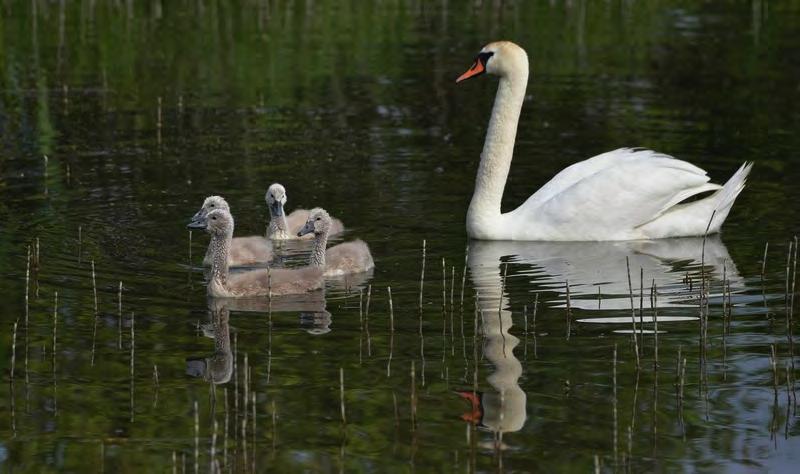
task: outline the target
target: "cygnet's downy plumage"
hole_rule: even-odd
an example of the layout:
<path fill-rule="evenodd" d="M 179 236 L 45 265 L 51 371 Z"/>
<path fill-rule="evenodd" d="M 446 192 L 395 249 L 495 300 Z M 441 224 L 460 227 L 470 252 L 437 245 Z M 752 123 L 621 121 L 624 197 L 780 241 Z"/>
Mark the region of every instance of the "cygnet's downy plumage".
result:
<path fill-rule="evenodd" d="M 299 236 L 298 232 L 305 224 L 309 217 L 309 211 L 304 209 L 298 209 L 286 216 L 284 208 L 287 200 L 285 188 L 281 184 L 275 183 L 268 188 L 265 198 L 270 215 L 270 222 L 267 229 L 267 238 L 275 240 L 288 240 L 300 238 L 311 239 L 312 235 Z M 329 231 L 329 235 L 335 235 L 344 231 L 344 225 L 339 219 L 331 218 L 331 223 Z"/>
<path fill-rule="evenodd" d="M 228 263 L 229 267 L 247 266 L 271 261 L 274 255 L 271 241 L 261 236 L 233 237 L 229 250 Z M 205 199 L 201 208 L 191 219 L 195 221 L 204 219 L 208 213 L 216 209 L 221 209 L 230 212 L 229 206 L 225 199 L 220 196 L 210 196 Z M 209 246 L 203 261 L 203 266 L 211 266 L 211 246 Z"/>
<path fill-rule="evenodd" d="M 325 287 L 321 268 L 315 266 L 287 269 L 274 269 L 270 268 L 246 271 L 230 274 L 228 261 L 234 226 L 234 219 L 227 210 L 218 209 L 208 213 L 205 217 L 192 221 L 187 227 L 195 229 L 205 229 L 211 236 L 209 251 L 211 258 L 211 277 L 207 287 L 207 293 L 213 297 L 237 297 L 276 296 L 307 293 Z"/>
<path fill-rule="evenodd" d="M 337 276 L 368 271 L 374 267 L 374 262 L 367 244 L 361 240 L 356 240 L 339 244 L 326 250 L 328 236 L 332 227 L 332 219 L 324 209 L 316 208 L 310 211 L 308 219 L 302 229 L 298 232 L 298 236 L 313 234 L 315 239 L 315 243 L 310 260 L 310 265 L 324 268 L 324 276 Z"/>

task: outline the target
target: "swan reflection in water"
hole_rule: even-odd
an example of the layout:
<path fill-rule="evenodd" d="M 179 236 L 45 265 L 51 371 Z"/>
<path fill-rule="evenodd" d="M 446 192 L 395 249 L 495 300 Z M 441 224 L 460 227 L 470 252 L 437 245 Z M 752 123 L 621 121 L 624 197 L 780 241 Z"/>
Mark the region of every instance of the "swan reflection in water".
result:
<path fill-rule="evenodd" d="M 526 393 L 518 386 L 523 367 L 514 352 L 520 340 L 510 333 L 513 323 L 508 287 L 515 279 L 526 278 L 529 282 L 529 292 L 548 291 L 558 293 L 557 304 L 565 304 L 565 281 L 569 280 L 572 307 L 593 310 L 598 308 L 598 285 L 603 295 L 601 309 L 630 309 L 626 256 L 630 261 L 632 279 L 638 283 L 639 268 L 644 270 L 646 292 L 654 278 L 658 288 L 658 306 L 678 306 L 692 304 L 686 274 L 697 277 L 703 259 L 705 275 L 722 282 L 723 272 L 733 288 L 743 288 L 743 280 L 718 235 L 706 238 L 704 255 L 702 238 L 666 239 L 651 241 L 613 242 L 547 242 L 471 241 L 468 250 L 468 263 L 471 280 L 477 293 L 484 338 L 484 355 L 495 368 L 487 378 L 491 391 L 474 394 L 470 391 L 459 392 L 460 396 L 471 403 L 471 410 L 461 418 L 500 435 L 521 430 L 526 420 Z M 505 285 L 503 279 L 506 262 L 508 266 Z M 531 304 L 532 298 L 517 305 Z"/>
<path fill-rule="evenodd" d="M 229 382 L 232 376 L 234 360 L 230 343 L 230 327 L 229 322 L 230 310 L 227 305 L 228 300 L 209 298 L 209 312 L 212 324 L 203 326 L 204 336 L 214 338 L 214 353 L 209 357 L 187 358 L 186 363 L 186 371 L 189 376 L 201 378 L 215 384 L 223 384 Z"/>
<path fill-rule="evenodd" d="M 645 298 L 648 298 L 650 288 L 654 279 L 658 289 L 658 307 L 695 306 L 700 283 L 701 261 L 705 277 L 718 282 L 727 279 L 732 289 L 743 288 L 744 282 L 718 234 L 706 238 L 704 252 L 702 237 L 652 240 L 648 241 L 598 242 L 495 242 L 474 241 L 470 245 L 470 261 L 479 268 L 486 265 L 498 266 L 501 259 L 509 264 L 509 278 L 527 277 L 537 287 L 530 290 L 558 292 L 558 298 L 551 302 L 558 306 L 566 305 L 565 282 L 569 282 L 571 307 L 587 310 L 613 310 L 630 309 L 626 256 L 629 260 L 634 295 L 639 293 L 640 268 L 644 275 Z"/>

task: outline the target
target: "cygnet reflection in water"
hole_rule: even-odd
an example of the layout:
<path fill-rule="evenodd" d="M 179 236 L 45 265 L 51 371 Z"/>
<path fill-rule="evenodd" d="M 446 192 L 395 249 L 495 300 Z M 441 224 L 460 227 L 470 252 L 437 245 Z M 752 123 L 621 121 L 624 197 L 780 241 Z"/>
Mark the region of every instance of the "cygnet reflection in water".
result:
<path fill-rule="evenodd" d="M 324 291 L 322 290 L 300 295 L 287 295 L 270 298 L 209 299 L 220 305 L 224 305 L 226 310 L 246 313 L 253 312 L 271 314 L 276 317 L 281 314 L 289 313 L 298 314 L 300 327 L 313 335 L 321 335 L 331 332 L 332 314 L 326 309 L 327 303 Z"/>
<path fill-rule="evenodd" d="M 558 292 L 559 298 L 555 300 L 556 306 L 564 306 L 566 302 L 565 282 L 570 282 L 571 307 L 587 310 L 605 310 L 630 309 L 626 256 L 629 260 L 634 293 L 638 295 L 640 272 L 643 268 L 646 299 L 654 279 L 658 289 L 658 307 L 696 306 L 696 293 L 700 285 L 701 261 L 705 263 L 703 273 L 720 284 L 724 274 L 734 292 L 744 287 L 744 282 L 719 235 L 707 237 L 703 256 L 703 238 L 681 238 L 644 241 L 599 242 L 506 242 L 472 241 L 469 246 L 470 271 L 481 273 L 486 268 L 492 274 L 497 271 L 501 259 L 509 264 L 508 279 L 527 277 L 533 292 L 545 290 Z M 711 297 L 717 296 L 714 291 L 721 291 L 721 285 L 711 286 Z M 685 280 L 687 272 L 694 281 L 691 285 Z"/>
<path fill-rule="evenodd" d="M 268 297 L 230 298 L 225 298 L 225 305 L 229 310 L 237 312 L 281 313 L 288 312 L 324 312 L 327 304 L 324 290 L 317 290 L 308 293 L 292 295 L 284 295 Z"/>
<path fill-rule="evenodd" d="M 214 353 L 209 357 L 186 358 L 186 371 L 189 376 L 202 378 L 215 384 L 223 384 L 230 381 L 233 370 L 233 356 L 230 344 L 229 308 L 225 305 L 225 301 L 209 299 L 209 314 L 211 319 L 210 334 L 208 334 L 208 326 L 204 327 L 204 334 L 214 338 Z"/>
<path fill-rule="evenodd" d="M 331 332 L 332 316 L 328 311 L 324 311 L 320 312 L 300 312 L 300 326 L 309 333 L 316 336 L 326 334 Z"/>

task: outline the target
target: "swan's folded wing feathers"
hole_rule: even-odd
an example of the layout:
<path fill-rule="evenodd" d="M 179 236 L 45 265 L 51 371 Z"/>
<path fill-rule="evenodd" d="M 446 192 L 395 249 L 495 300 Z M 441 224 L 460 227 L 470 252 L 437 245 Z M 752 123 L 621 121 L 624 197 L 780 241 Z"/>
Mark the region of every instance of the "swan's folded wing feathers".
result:
<path fill-rule="evenodd" d="M 514 219 L 518 218 L 539 223 L 551 229 L 541 229 L 551 234 L 553 238 L 558 238 L 559 228 L 568 228 L 573 235 L 576 229 L 581 229 L 587 240 L 614 239 L 621 232 L 627 232 L 653 219 L 679 202 L 697 193 L 717 188 L 707 185 L 709 178 L 703 170 L 686 162 L 650 152 L 645 159 L 620 159 L 613 164 L 584 177 L 542 202 L 529 208 L 524 205 L 514 212 Z"/>
<path fill-rule="evenodd" d="M 543 203 L 577 183 L 599 172 L 612 167 L 638 160 L 647 160 L 653 158 L 660 158 L 673 159 L 672 157 L 647 149 L 622 148 L 604 153 L 571 165 L 561 171 L 526 200 L 523 206 L 535 206 Z M 705 174 L 703 170 L 686 163 L 700 173 Z"/>

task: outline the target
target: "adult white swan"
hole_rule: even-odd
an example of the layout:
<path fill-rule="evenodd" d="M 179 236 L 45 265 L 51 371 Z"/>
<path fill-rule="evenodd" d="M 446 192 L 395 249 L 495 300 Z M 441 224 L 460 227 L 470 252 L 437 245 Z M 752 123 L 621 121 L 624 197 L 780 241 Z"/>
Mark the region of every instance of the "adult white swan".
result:
<path fill-rule="evenodd" d="M 703 235 L 713 214 L 708 233 L 718 232 L 734 201 L 743 188 L 752 164 L 746 163 L 722 186 L 710 183 L 705 171 L 687 162 L 648 150 L 624 148 L 605 153 L 567 167 L 531 196 L 518 208 L 505 214 L 501 213 L 501 199 L 511 163 L 519 117 L 525 94 L 529 72 L 528 58 L 524 50 L 513 42 L 491 42 L 481 50 L 471 68 L 455 81 L 460 82 L 484 73 L 501 76 L 487 131 L 473 195 L 467 214 L 467 232 L 471 238 L 489 240 L 547 240 L 570 241 L 627 240 Z M 683 204 L 690 197 L 709 191 L 717 191 L 704 198 Z"/>

